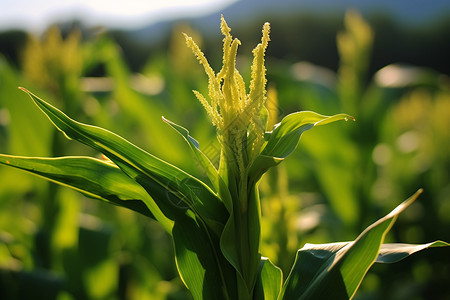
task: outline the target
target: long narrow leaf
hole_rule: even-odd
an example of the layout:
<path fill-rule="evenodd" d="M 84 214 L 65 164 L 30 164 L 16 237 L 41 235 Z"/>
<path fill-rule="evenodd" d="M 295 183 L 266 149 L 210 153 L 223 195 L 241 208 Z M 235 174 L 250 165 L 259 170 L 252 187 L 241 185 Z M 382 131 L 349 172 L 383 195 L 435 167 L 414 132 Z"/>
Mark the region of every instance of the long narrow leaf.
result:
<path fill-rule="evenodd" d="M 442 247 L 450 246 L 450 244 L 446 242 L 440 240 L 424 244 L 414 244 L 396 243 L 392 243 L 382 244 L 377 258 L 375 263 L 394 263 L 399 261 L 415 253 L 429 248 Z M 307 243 L 298 251 L 310 251 L 315 253 L 315 254 L 319 253 L 323 257 L 330 257 L 343 248 L 353 242 L 335 242 L 337 243 L 315 244 L 311 244 Z"/>
<path fill-rule="evenodd" d="M 283 299 L 323 299 L 332 297 L 334 299 L 347 299 L 352 298 L 366 273 L 379 256 L 381 245 L 385 236 L 394 223 L 400 213 L 406 209 L 418 196 L 422 192 L 420 190 L 401 204 L 389 214 L 368 227 L 355 241 L 351 242 L 322 245 L 319 247 L 310 244 L 299 250 L 291 272 L 283 288 L 282 295 Z M 395 261 L 394 256 L 387 255 L 387 257 Z M 444 245 L 438 241 L 436 244 L 430 246 Z M 385 247 L 383 251 L 388 251 L 389 247 Z"/>
<path fill-rule="evenodd" d="M 219 266 L 224 263 L 216 258 L 217 252 L 210 250 L 219 248 L 219 235 L 228 217 L 228 213 L 224 205 L 209 187 L 199 180 L 178 168 L 151 155 L 117 135 L 102 128 L 91 126 L 74 121 L 57 109 L 24 89 L 30 96 L 37 106 L 43 111 L 56 127 L 64 133 L 67 137 L 83 143 L 103 153 L 110 159 L 126 174 L 135 180 L 155 201 L 166 217 L 175 221 L 172 233 L 176 242 L 177 263 L 183 278 L 190 277 L 189 272 L 194 272 L 194 277 L 187 279 L 185 283 L 197 299 L 204 294 L 209 297 L 217 286 L 225 286 L 221 272 L 211 272 L 211 270 L 223 270 Z M 204 287 L 205 282 L 210 283 L 211 287 Z M 226 265 L 231 266 L 222 258 Z"/>
<path fill-rule="evenodd" d="M 254 292 L 254 300 L 277 300 L 281 290 L 282 284 L 282 273 L 281 269 L 276 266 L 266 257 L 262 257 L 260 267 Z"/>
<path fill-rule="evenodd" d="M 229 219 L 223 230 L 220 242 L 220 246 L 223 254 L 236 270 L 238 283 L 241 284 L 240 297 L 244 298 L 251 294 L 253 287 L 258 275 L 258 268 L 261 264 L 260 243 L 260 219 L 261 211 L 257 186 L 255 182 L 249 182 L 247 189 L 249 192 L 247 200 L 248 202 L 248 208 L 245 217 L 240 219 L 234 212 Z"/>
<path fill-rule="evenodd" d="M 228 214 L 225 208 L 218 198 L 206 184 L 178 168 L 146 152 L 119 136 L 105 129 L 80 123 L 71 119 L 59 110 L 44 101 L 25 89 L 23 89 L 31 98 L 38 107 L 43 111 L 56 127 L 64 133 L 69 138 L 74 139 L 87 145 L 101 152 L 114 162 L 130 176 L 134 178 L 138 176 L 144 177 L 152 180 L 156 183 L 153 187 L 176 195 L 180 201 L 204 218 L 207 219 L 218 220 L 225 224 Z M 163 201 L 166 199 L 155 199 L 155 201 Z M 166 215 L 171 213 L 163 211 Z"/>
<path fill-rule="evenodd" d="M 224 257 L 220 255 L 219 244 L 217 237 L 211 236 L 205 226 L 187 211 L 186 213 L 178 217 L 173 230 L 173 234 L 175 247 L 177 268 L 183 281 L 190 291 L 194 299 L 202 300 L 205 299 L 236 299 L 236 292 L 231 288 L 236 285 L 233 280 L 234 274 L 232 267 Z"/>
<path fill-rule="evenodd" d="M 163 117 L 162 116 L 163 121 L 170 125 L 174 129 L 185 139 L 194 153 L 198 161 L 203 168 L 206 173 L 208 177 L 214 185 L 214 186 L 218 191 L 217 182 L 218 172 L 217 170 L 207 156 L 200 150 L 200 146 L 197 140 L 196 140 L 190 135 L 188 130 L 185 128 Z"/>
<path fill-rule="evenodd" d="M 9 155 L 0 155 L 0 163 L 33 173 L 56 183 L 70 187 L 90 197 L 105 201 L 128 208 L 147 216 L 158 220 L 166 230 L 170 232 L 172 227 L 172 222 L 164 216 L 153 200 L 147 193 L 144 188 L 122 172 L 117 166 L 100 160 L 88 157 L 37 158 L 13 156 Z"/>
<path fill-rule="evenodd" d="M 223 193 L 228 190 L 223 180 L 219 175 L 218 171 L 210 160 L 201 150 L 198 141 L 193 138 L 189 133 L 187 129 L 179 125 L 174 123 L 163 117 L 163 120 L 179 133 L 185 140 L 189 145 L 191 149 L 194 153 L 199 163 L 202 167 L 206 173 L 212 184 L 216 192 L 221 191 L 221 198 L 230 213 L 232 209 L 232 203 L 231 196 L 229 192 Z"/>
<path fill-rule="evenodd" d="M 262 152 L 262 155 L 270 156 L 280 158 L 285 158 L 294 151 L 303 132 L 308 130 L 315 126 L 328 124 L 336 121 L 352 119 L 354 118 L 346 114 L 339 114 L 332 116 L 325 116 L 309 111 L 295 112 L 287 116 L 279 123 L 275 125 L 273 131 L 267 134 L 268 138 L 267 143 Z"/>
<path fill-rule="evenodd" d="M 288 115 L 279 123 L 275 125 L 273 130 L 265 134 L 266 143 L 260 155 L 255 160 L 252 165 L 249 173 L 256 180 L 260 178 L 268 169 L 280 163 L 295 150 L 302 134 L 315 126 L 325 125 L 337 121 L 342 120 L 355 119 L 347 114 L 339 114 L 332 116 L 325 116 L 309 111 L 302 111 Z"/>
<path fill-rule="evenodd" d="M 394 263 L 399 261 L 417 252 L 428 248 L 437 247 L 441 247 L 450 246 L 450 244 L 446 242 L 442 241 L 436 241 L 431 243 L 423 244 L 404 244 L 400 243 L 384 244 L 381 247 L 380 252 L 377 258 L 376 263 Z"/>

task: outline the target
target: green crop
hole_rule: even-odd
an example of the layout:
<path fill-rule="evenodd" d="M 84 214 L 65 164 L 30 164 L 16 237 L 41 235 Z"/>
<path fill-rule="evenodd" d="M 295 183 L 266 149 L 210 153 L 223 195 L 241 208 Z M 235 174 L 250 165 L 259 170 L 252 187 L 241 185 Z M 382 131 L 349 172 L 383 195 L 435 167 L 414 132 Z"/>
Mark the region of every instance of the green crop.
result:
<path fill-rule="evenodd" d="M 53 158 L 23 157 L 0 154 L 0 163 L 27 171 L 62 185 L 70 187 L 90 197 L 128 208 L 158 221 L 173 239 L 176 263 L 180 277 L 195 299 L 348 299 L 353 297 L 367 271 L 375 262 L 384 263 L 396 262 L 416 252 L 429 247 L 449 246 L 446 242 L 438 241 L 422 245 L 400 244 L 383 244 L 385 236 L 398 217 L 420 194 L 420 190 L 388 214 L 368 227 L 354 241 L 326 244 L 307 244 L 298 250 L 292 269 L 284 282 L 282 271 L 267 258 L 261 255 L 261 207 L 258 185 L 265 172 L 281 163 L 296 149 L 302 134 L 312 128 L 342 120 L 355 120 L 348 114 L 326 116 L 310 111 L 303 111 L 290 114 L 273 126 L 273 117 L 267 103 L 266 86 L 265 51 L 268 45 L 270 27 L 268 23 L 263 26 L 261 43 L 253 50 L 254 59 L 251 69 L 251 80 L 248 88 L 236 67 L 236 55 L 240 41 L 232 38 L 229 27 L 222 17 L 221 29 L 223 36 L 223 67 L 218 73 L 214 72 L 206 58 L 192 38 L 186 36 L 187 45 L 192 50 L 208 76 L 208 95 L 194 92 L 216 129 L 220 147 L 217 152 L 218 165 L 213 157 L 206 155 L 198 141 L 192 137 L 187 129 L 164 118 L 162 120 L 177 131 L 186 142 L 186 151 L 190 151 L 209 181 L 205 182 L 183 170 L 147 152 L 121 137 L 105 129 L 77 122 L 56 108 L 25 89 L 21 88 L 58 129 L 68 138 L 82 143 L 104 155 L 107 159 L 76 156 Z"/>

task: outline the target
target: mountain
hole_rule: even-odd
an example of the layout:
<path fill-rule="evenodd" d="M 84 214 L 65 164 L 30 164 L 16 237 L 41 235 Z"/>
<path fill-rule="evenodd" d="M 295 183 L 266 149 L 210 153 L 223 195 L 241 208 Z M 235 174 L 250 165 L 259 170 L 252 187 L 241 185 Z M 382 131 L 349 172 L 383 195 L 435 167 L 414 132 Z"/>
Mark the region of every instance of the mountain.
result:
<path fill-rule="evenodd" d="M 442 19 L 450 15 L 450 1 L 446 0 L 430 0 L 424 1 L 402 0 L 342 0 L 338 1 L 334 0 L 241 0 L 231 4 L 220 11 L 201 17 L 183 20 L 190 22 L 194 27 L 199 29 L 202 33 L 207 35 L 217 31 L 218 26 L 220 22 L 220 15 L 223 14 L 226 18 L 228 23 L 235 27 L 244 26 L 247 22 L 263 17 L 268 20 L 285 16 L 292 16 L 296 14 L 307 15 L 327 16 L 328 15 L 343 16 L 346 10 L 353 8 L 361 12 L 364 16 L 379 15 L 387 15 L 397 22 L 407 26 L 426 26 L 438 19 Z M 179 21 L 179 19 L 169 19 L 169 20 L 152 24 L 138 30 L 130 31 L 130 34 L 139 40 L 144 38 L 150 41 L 158 42 L 166 33 L 170 32 L 170 28 L 174 22 Z"/>
<path fill-rule="evenodd" d="M 183 21 L 187 22 L 203 36 L 205 44 L 202 48 L 207 51 L 209 46 L 216 47 L 218 40 L 222 38 L 218 29 L 220 24 L 220 15 L 223 14 L 233 31 L 233 35 L 246 42 L 242 47 L 258 43 L 260 26 L 266 21 L 271 22 L 273 42 L 269 48 L 270 56 L 274 58 L 294 62 L 304 60 L 336 70 L 339 61 L 336 46 L 336 35 L 343 27 L 344 14 L 348 9 L 353 8 L 361 12 L 364 18 L 369 21 L 376 34 L 373 52 L 371 70 L 374 71 L 390 63 L 398 62 L 428 67 L 450 75 L 450 65 L 448 55 L 450 51 L 450 11 L 450 1 L 446 0 L 379 0 L 375 1 L 363 0 L 242 0 L 233 3 L 217 12 L 197 18 L 171 19 L 146 26 L 138 30 L 120 32 L 121 39 L 116 39 L 123 48 L 130 64 L 134 69 L 138 69 L 156 47 L 160 50 L 167 46 L 168 39 L 176 22 Z"/>

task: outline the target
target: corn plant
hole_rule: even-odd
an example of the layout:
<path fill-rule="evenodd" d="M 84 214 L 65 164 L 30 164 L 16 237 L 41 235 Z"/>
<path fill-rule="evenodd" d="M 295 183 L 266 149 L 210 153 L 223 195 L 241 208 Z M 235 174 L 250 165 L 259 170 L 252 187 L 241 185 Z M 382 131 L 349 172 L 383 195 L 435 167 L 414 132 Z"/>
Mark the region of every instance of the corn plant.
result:
<path fill-rule="evenodd" d="M 442 240 L 422 245 L 398 244 L 383 244 L 385 236 L 401 212 L 409 206 L 420 194 L 420 190 L 386 216 L 372 224 L 353 241 L 317 245 L 307 244 L 298 250 L 292 269 L 284 282 L 282 271 L 260 252 L 261 226 L 261 213 L 258 185 L 263 174 L 285 160 L 296 148 L 302 133 L 314 127 L 329 124 L 336 121 L 354 119 L 345 113 L 328 116 L 309 111 L 296 112 L 286 116 L 272 128 L 266 128 L 269 118 L 266 106 L 266 72 L 264 59 L 269 40 L 269 23 L 263 25 L 261 43 L 254 48 L 249 92 L 236 66 L 236 56 L 240 40 L 232 38 L 229 27 L 222 17 L 221 28 L 223 36 L 223 67 L 218 73 L 214 72 L 206 58 L 192 38 L 185 36 L 187 45 L 191 48 L 208 76 L 208 95 L 193 91 L 216 128 L 219 147 L 216 160 L 205 153 L 187 129 L 164 118 L 165 122 L 181 135 L 209 181 L 205 182 L 175 166 L 147 152 L 108 130 L 78 122 L 24 88 L 20 88 L 29 95 L 34 103 L 67 138 L 81 142 L 103 154 L 104 159 L 79 156 L 48 158 L 0 155 L 0 163 L 30 172 L 54 182 L 73 188 L 90 197 L 128 208 L 158 221 L 173 238 L 176 263 L 180 277 L 195 299 L 348 299 L 353 297 L 364 276 L 374 262 L 394 262 L 425 248 L 449 245 Z"/>

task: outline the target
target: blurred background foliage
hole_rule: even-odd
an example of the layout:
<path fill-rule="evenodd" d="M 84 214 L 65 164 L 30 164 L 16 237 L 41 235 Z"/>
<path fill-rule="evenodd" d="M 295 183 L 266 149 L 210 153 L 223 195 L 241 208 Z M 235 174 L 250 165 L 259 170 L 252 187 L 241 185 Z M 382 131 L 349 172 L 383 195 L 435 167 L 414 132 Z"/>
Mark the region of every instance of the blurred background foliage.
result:
<path fill-rule="evenodd" d="M 450 241 L 450 86 L 447 44 L 443 43 L 450 29 L 444 22 L 420 33 L 429 41 L 428 47 L 441 47 L 439 58 L 423 50 L 425 46 L 411 38 L 418 35 L 417 31 L 402 32 L 396 25 L 380 17 L 367 22 L 357 11 L 348 11 L 345 16 L 317 20 L 307 16 L 270 19 L 273 28 L 267 60 L 268 80 L 268 106 L 279 117 L 269 121 L 274 124 L 289 113 L 300 110 L 312 110 L 323 114 L 350 113 L 358 120 L 315 129 L 303 136 L 298 150 L 287 162 L 265 176 L 261 182 L 263 239 L 262 254 L 271 258 L 287 275 L 297 249 L 307 243 L 322 243 L 354 239 L 363 229 L 422 187 L 426 192 L 399 219 L 386 241 L 422 243 L 440 239 Z M 207 83 L 201 68 L 185 44 L 181 32 L 193 36 L 217 69 L 222 58 L 218 35 L 202 40 L 199 33 L 185 21 L 176 24 L 161 42 L 151 47 L 128 40 L 125 32 L 115 31 L 87 30 L 81 26 L 51 26 L 41 37 L 17 31 L 0 33 L 0 153 L 34 156 L 99 155 L 88 148 L 64 138 L 17 87 L 21 85 L 59 107 L 74 119 L 106 128 L 117 133 L 159 157 L 203 178 L 188 149 L 178 135 L 161 120 L 161 116 L 187 127 L 213 161 L 218 155 L 213 129 L 191 90 L 207 91 Z M 89 199 L 75 192 L 13 169 L 2 167 L 0 171 L 0 299 L 191 299 L 177 275 L 170 238 L 157 223 L 131 212 Z M 355 299 L 450 299 L 450 260 L 447 248 L 426 250 L 397 264 L 373 266 Z M 248 78 L 251 50 L 256 44 L 262 22 L 253 21 L 232 31 L 243 42 L 237 62 L 244 77 Z"/>

